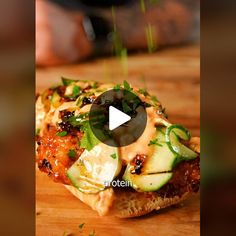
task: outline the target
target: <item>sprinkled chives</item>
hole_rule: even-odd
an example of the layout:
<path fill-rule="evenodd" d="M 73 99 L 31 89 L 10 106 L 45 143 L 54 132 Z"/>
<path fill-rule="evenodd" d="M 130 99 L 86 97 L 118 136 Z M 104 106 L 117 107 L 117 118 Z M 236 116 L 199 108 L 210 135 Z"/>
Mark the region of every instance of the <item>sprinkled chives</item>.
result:
<path fill-rule="evenodd" d="M 145 0 L 140 0 L 140 4 L 141 10 L 144 14 L 146 11 Z"/>
<path fill-rule="evenodd" d="M 153 53 L 151 52 L 155 51 L 156 48 L 154 36 L 155 31 L 155 27 L 153 26 L 149 23 L 146 27 L 145 30 L 147 42 L 148 50 L 149 53 Z"/>
<path fill-rule="evenodd" d="M 116 7 L 112 6 L 111 11 L 112 11 L 113 27 L 113 41 L 114 49 L 116 56 L 120 58 L 121 63 L 124 75 L 128 75 L 128 57 L 127 50 L 123 45 L 121 38 L 117 30 L 117 27 L 115 22 L 116 18 L 115 12 L 115 8 Z"/>

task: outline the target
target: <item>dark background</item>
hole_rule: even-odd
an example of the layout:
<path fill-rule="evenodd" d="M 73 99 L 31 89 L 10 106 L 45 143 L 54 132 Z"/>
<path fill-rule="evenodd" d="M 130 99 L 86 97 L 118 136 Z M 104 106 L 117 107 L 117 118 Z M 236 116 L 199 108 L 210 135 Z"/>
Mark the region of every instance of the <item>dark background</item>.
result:
<path fill-rule="evenodd" d="M 236 59 L 236 47 L 235 43 L 236 37 L 235 25 L 236 19 L 235 10 L 236 6 L 235 1 L 202 1 L 201 10 L 201 145 L 203 153 L 201 160 L 201 177 L 202 181 L 201 196 L 201 229 L 202 235 L 235 235 L 236 197 L 236 138 L 235 134 L 236 108 L 235 104 L 236 78 L 236 69 L 235 65 Z"/>

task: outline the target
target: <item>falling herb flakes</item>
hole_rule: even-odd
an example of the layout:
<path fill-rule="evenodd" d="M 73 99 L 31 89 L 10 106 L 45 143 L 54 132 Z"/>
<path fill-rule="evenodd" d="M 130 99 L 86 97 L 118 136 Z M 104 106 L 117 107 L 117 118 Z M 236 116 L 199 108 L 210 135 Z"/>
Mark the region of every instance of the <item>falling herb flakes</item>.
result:
<path fill-rule="evenodd" d="M 130 85 L 125 79 L 123 83 L 124 89 L 126 89 L 128 91 L 132 91 L 133 90 Z"/>
<path fill-rule="evenodd" d="M 83 228 L 85 223 L 80 223 L 82 224 L 79 224 L 78 228 L 79 226 L 79 229 L 82 229 Z"/>
<path fill-rule="evenodd" d="M 148 24 L 145 28 L 146 37 L 148 49 L 148 52 L 151 53 L 155 51 L 156 49 L 156 40 L 154 36 L 155 36 L 155 31 L 156 31 L 154 26 L 150 24 Z"/>
<path fill-rule="evenodd" d="M 140 0 L 140 7 L 142 12 L 145 13 L 146 11 L 145 1 L 144 0 Z"/>
<path fill-rule="evenodd" d="M 113 89 L 115 91 L 119 91 L 121 89 L 121 85 L 119 84 L 118 84 L 114 86 Z"/>

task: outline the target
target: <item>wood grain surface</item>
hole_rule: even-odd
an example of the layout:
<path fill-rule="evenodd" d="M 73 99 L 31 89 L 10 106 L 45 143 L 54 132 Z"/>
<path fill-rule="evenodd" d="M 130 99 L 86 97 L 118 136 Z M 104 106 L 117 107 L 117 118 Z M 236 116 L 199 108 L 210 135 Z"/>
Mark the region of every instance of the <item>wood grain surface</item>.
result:
<path fill-rule="evenodd" d="M 59 82 L 61 76 L 69 77 L 77 79 L 89 79 L 104 82 L 112 82 L 117 83 L 121 82 L 125 79 L 135 86 L 141 87 L 145 87 L 151 94 L 156 95 L 166 109 L 169 119 L 173 123 L 178 123 L 183 125 L 189 129 L 193 136 L 200 136 L 200 76 L 199 45 L 187 46 L 167 49 L 151 54 L 138 54 L 129 56 L 127 62 L 112 58 L 102 58 L 79 64 L 63 66 L 51 68 L 41 68 L 36 70 L 36 91 L 39 92 L 45 88 Z M 94 211 L 74 197 L 60 184 L 54 183 L 44 174 L 36 170 L 36 236 L 90 235 L 95 229 L 95 236 L 114 236 L 119 235 L 123 236 L 144 235 L 170 236 L 179 235 L 200 235 L 200 211 L 199 194 L 180 205 L 149 214 L 143 217 L 131 219 L 120 219 L 113 217 L 100 217 Z M 83 223 L 85 223 L 82 231 L 78 226 Z"/>

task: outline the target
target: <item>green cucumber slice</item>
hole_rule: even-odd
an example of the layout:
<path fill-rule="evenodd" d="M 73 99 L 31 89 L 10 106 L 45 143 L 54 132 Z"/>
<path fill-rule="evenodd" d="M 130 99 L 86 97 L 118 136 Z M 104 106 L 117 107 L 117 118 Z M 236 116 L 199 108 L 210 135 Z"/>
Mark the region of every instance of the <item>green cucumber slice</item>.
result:
<path fill-rule="evenodd" d="M 106 186 L 106 184 L 111 182 L 119 173 L 121 169 L 121 162 L 118 155 L 118 151 L 116 147 L 111 147 L 106 145 L 101 142 L 90 151 L 85 150 L 77 161 L 68 169 L 67 174 L 73 185 L 75 187 L 82 192 L 91 193 L 95 193 L 103 190 Z"/>
<path fill-rule="evenodd" d="M 148 192 L 152 191 L 156 191 L 158 190 L 166 184 L 171 178 L 173 174 L 174 173 L 162 173 L 146 175 L 141 175 L 131 174 L 130 171 L 130 166 L 128 165 L 126 169 L 124 176 L 123 174 L 123 178 L 125 181 L 129 181 L 131 183 L 131 187 L 135 189 L 137 191 Z"/>
<path fill-rule="evenodd" d="M 75 187 L 81 191 L 81 192 L 88 193 L 96 193 L 102 190 L 103 190 L 103 186 L 100 184 L 91 184 L 90 181 L 86 181 L 82 179 L 81 180 L 81 175 L 77 167 L 73 165 L 67 172 L 67 175 L 68 177 L 71 181 L 74 187 Z"/>
<path fill-rule="evenodd" d="M 179 138 L 184 140 L 187 141 L 191 138 L 189 131 L 182 126 L 180 125 L 172 125 L 168 127 L 167 126 L 165 137 L 166 137 L 166 141 L 170 150 L 174 153 L 178 155 L 181 160 L 187 160 L 196 158 L 199 155 L 184 145 L 180 142 Z"/>
<path fill-rule="evenodd" d="M 173 168 L 177 155 L 169 149 L 169 148 L 166 142 L 165 137 L 166 127 L 157 129 L 157 131 L 156 138 L 154 139 L 158 140 L 158 145 L 152 145 L 154 146 L 154 150 L 153 154 L 149 157 L 148 156 L 148 161 L 143 165 L 142 172 L 145 174 L 151 174 L 160 172 L 164 172 L 171 171 Z"/>

